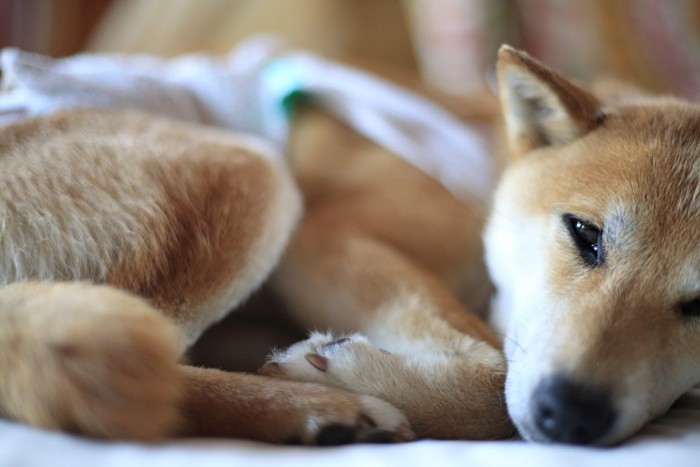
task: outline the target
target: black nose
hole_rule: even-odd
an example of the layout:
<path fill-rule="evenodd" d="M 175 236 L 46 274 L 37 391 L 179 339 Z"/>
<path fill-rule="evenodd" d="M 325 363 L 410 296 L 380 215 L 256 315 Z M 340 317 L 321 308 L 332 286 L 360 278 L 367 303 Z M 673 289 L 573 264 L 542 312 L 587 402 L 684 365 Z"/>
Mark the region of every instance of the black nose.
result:
<path fill-rule="evenodd" d="M 595 442 L 608 432 L 615 420 L 616 414 L 612 406 L 611 397 L 607 390 L 579 383 L 562 376 L 552 376 L 542 381 L 534 392 L 532 403 L 535 422 L 538 429 L 551 441 L 576 444 L 589 444 Z"/>

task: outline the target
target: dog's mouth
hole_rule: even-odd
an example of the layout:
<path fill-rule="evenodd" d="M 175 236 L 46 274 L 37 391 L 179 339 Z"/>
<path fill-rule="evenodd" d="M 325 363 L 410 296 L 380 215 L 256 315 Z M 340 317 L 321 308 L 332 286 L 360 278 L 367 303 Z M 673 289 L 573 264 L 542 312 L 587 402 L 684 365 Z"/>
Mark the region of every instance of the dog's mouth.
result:
<path fill-rule="evenodd" d="M 609 436 L 618 417 L 608 390 L 573 380 L 563 375 L 555 375 L 544 379 L 540 382 L 531 396 L 530 405 L 530 420 L 527 437 L 540 441 L 582 445 L 599 444 Z"/>

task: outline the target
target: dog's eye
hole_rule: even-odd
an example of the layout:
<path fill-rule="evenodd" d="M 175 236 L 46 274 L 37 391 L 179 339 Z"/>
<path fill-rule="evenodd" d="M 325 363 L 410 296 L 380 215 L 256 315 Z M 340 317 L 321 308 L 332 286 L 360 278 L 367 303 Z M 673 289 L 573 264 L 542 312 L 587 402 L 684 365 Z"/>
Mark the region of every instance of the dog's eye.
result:
<path fill-rule="evenodd" d="M 691 318 L 700 316 L 700 297 L 693 300 L 686 302 L 680 304 L 680 312 L 683 317 Z"/>
<path fill-rule="evenodd" d="M 604 257 L 602 243 L 602 233 L 600 229 L 590 222 L 577 217 L 571 214 L 565 214 L 563 217 L 565 224 L 576 246 L 583 261 L 589 266 L 593 267 L 601 265 L 604 261 Z"/>

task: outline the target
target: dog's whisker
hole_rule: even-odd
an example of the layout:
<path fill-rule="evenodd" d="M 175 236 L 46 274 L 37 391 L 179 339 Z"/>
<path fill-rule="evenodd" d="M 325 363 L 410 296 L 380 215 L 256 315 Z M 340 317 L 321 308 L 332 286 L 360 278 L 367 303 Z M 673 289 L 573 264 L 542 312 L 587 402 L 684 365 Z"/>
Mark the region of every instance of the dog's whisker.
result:
<path fill-rule="evenodd" d="M 497 332 L 494 331 L 494 335 L 495 334 L 504 338 L 511 342 L 515 345 L 525 354 L 526 352 L 525 350 L 517 341 L 506 334 L 505 333 Z"/>

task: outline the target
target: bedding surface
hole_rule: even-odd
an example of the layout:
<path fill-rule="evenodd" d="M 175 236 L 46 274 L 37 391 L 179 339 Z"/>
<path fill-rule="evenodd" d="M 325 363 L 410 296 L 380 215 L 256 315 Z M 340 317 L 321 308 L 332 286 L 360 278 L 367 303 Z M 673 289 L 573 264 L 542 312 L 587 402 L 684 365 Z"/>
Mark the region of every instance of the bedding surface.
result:
<path fill-rule="evenodd" d="M 342 467 L 402 466 L 510 466 L 527 467 L 560 466 L 633 467 L 648 466 L 697 467 L 700 463 L 700 388 L 696 387 L 680 399 L 668 413 L 648 425 L 632 439 L 620 446 L 609 448 L 596 448 L 526 443 L 518 440 L 483 442 L 451 441 L 421 441 L 398 445 L 357 445 L 332 448 L 319 448 L 275 446 L 239 440 L 184 440 L 156 445 L 129 443 L 100 442 L 63 434 L 38 430 L 7 421 L 0 421 L 0 466 L 107 467 L 141 466 L 156 467 L 229 466 Z"/>

